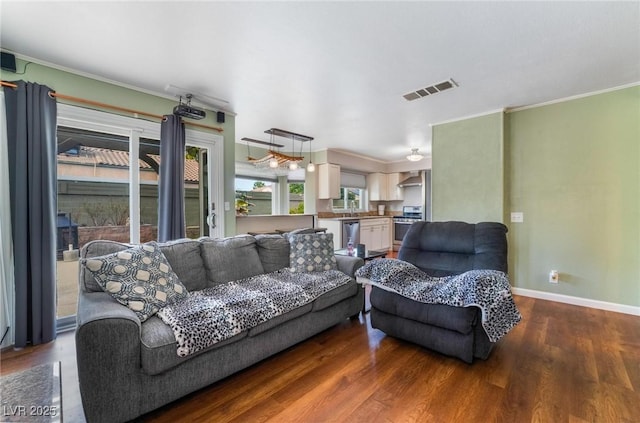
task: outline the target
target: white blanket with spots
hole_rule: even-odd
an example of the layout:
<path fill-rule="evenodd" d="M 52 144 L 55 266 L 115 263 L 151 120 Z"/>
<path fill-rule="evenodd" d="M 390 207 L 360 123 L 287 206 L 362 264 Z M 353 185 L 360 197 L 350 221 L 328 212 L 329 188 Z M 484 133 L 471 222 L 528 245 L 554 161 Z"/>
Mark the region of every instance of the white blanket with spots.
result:
<path fill-rule="evenodd" d="M 172 328 L 177 341 L 177 354 L 182 357 L 197 352 L 259 325 L 273 318 L 312 302 L 321 295 L 333 289 L 346 284 L 351 280 L 349 276 L 336 270 L 331 270 L 319 272 L 295 273 L 286 268 L 270 273 L 221 284 L 204 290 L 191 292 L 187 298 L 162 308 L 157 314 L 167 324 Z"/>
<path fill-rule="evenodd" d="M 482 325 L 490 341 L 496 342 L 518 324 L 522 317 L 513 300 L 511 293 L 511 288 L 507 275 L 503 272 L 492 270 L 472 270 L 459 275 L 443 277 L 431 277 L 412 264 L 401 260 L 389 259 L 377 259 L 369 262 L 356 271 L 356 278 L 359 283 L 368 283 L 418 302 L 463 307 L 477 306 L 482 310 Z"/>

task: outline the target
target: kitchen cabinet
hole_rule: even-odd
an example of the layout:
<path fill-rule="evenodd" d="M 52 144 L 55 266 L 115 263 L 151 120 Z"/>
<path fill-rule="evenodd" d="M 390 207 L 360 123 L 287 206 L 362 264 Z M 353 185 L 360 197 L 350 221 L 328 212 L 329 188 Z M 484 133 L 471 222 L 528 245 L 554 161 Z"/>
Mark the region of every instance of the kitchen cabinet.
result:
<path fill-rule="evenodd" d="M 387 201 L 398 201 L 403 200 L 403 192 L 402 188 L 397 185 L 402 181 L 401 173 L 391 173 L 387 175 Z"/>
<path fill-rule="evenodd" d="M 391 234 L 391 228 L 392 220 L 389 218 L 381 218 L 377 219 L 363 219 L 360 223 L 360 243 L 364 244 L 367 250 L 390 250 L 392 245 Z"/>
<path fill-rule="evenodd" d="M 335 250 L 342 248 L 342 221 L 335 219 L 328 219 L 318 218 L 318 226 L 320 227 L 327 228 L 327 233 L 333 234 L 334 251 Z"/>
<path fill-rule="evenodd" d="M 382 173 L 372 173 L 367 176 L 367 184 L 369 201 L 398 201 L 403 199 L 403 193 L 400 187 L 397 186 L 401 179 L 400 173 L 392 173 L 388 174 Z"/>
<path fill-rule="evenodd" d="M 336 199 L 340 198 L 340 166 L 335 164 L 328 163 L 318 164 L 318 199 Z"/>

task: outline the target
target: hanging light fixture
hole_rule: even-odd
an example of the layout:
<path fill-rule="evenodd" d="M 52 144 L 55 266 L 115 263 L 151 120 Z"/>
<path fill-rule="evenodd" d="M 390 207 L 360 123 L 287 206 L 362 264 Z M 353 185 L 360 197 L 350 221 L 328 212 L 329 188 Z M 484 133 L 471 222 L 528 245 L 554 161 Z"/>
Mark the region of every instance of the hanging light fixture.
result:
<path fill-rule="evenodd" d="M 311 140 L 308 141 L 309 145 L 309 162 L 306 168 L 306 171 L 311 173 L 315 171 L 315 166 L 312 161 L 312 157 L 311 148 L 310 146 Z"/>
<path fill-rule="evenodd" d="M 298 169 L 298 165 L 297 161 L 294 160 L 289 162 L 289 170 L 293 171 Z M 292 153 L 294 156 L 295 158 L 295 137 L 292 133 Z"/>
<path fill-rule="evenodd" d="M 271 169 L 275 169 L 279 167 L 279 163 L 276 157 L 274 155 L 269 161 L 269 166 Z M 270 138 L 270 143 L 272 146 L 271 150 L 272 149 L 273 151 L 273 144 L 274 135 L 272 132 Z"/>
<path fill-rule="evenodd" d="M 424 156 L 418 153 L 419 148 L 412 148 L 411 150 L 411 154 L 407 156 L 407 158 L 409 161 L 413 161 L 413 162 L 422 160 L 424 157 Z"/>

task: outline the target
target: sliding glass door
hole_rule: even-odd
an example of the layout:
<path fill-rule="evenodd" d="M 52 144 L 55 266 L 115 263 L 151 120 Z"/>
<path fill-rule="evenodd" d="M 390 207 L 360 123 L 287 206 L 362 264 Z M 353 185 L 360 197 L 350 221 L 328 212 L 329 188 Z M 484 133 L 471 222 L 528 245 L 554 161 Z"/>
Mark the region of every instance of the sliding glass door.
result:
<path fill-rule="evenodd" d="M 160 124 L 59 104 L 58 115 L 58 248 L 57 297 L 59 326 L 72 322 L 75 314 L 78 282 L 78 250 L 91 240 L 104 239 L 127 243 L 143 243 L 157 239 L 159 170 L 161 161 L 159 146 Z M 215 217 L 214 204 L 222 202 L 222 137 L 218 135 L 186 130 L 187 149 L 185 156 L 185 204 L 187 236 L 193 238 L 204 236 L 223 236 L 220 219 Z"/>

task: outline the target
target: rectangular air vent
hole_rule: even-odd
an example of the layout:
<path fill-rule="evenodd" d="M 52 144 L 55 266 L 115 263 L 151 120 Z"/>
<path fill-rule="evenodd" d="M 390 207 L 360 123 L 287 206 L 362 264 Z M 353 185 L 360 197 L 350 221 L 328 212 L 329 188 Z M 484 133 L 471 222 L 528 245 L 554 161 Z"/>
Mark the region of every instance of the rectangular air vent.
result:
<path fill-rule="evenodd" d="M 413 92 L 408 93 L 402 96 L 408 101 L 412 101 L 430 95 L 436 94 L 443 91 L 454 87 L 458 87 L 458 84 L 452 79 L 450 79 L 445 81 L 423 88 L 417 90 Z"/>

